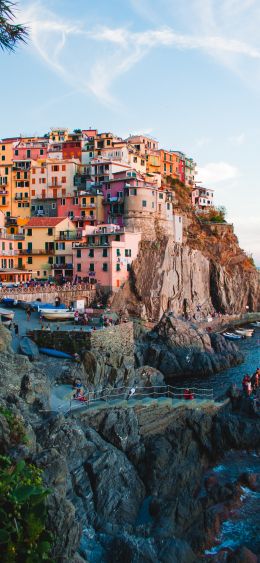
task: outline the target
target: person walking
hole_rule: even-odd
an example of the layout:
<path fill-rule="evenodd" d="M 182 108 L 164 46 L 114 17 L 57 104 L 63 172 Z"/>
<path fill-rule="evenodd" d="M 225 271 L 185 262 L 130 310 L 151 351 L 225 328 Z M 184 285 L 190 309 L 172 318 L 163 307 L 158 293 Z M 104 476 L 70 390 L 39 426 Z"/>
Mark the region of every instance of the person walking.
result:
<path fill-rule="evenodd" d="M 26 309 L 26 318 L 29 323 L 31 316 L 31 311 L 29 307 Z"/>

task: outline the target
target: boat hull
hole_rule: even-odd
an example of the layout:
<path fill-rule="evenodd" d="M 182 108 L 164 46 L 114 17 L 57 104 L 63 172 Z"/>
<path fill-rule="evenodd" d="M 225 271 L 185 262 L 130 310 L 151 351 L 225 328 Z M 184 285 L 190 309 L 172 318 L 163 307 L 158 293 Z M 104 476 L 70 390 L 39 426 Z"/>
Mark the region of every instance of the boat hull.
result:
<path fill-rule="evenodd" d="M 73 320 L 74 318 L 74 313 L 72 312 L 67 312 L 61 313 L 61 312 L 47 311 L 43 312 L 43 310 L 41 313 L 44 318 L 48 320 L 54 321 Z"/>
<path fill-rule="evenodd" d="M 43 354 L 45 354 L 54 357 L 68 359 L 74 359 L 72 355 L 58 350 L 47 348 L 39 348 L 39 352 Z"/>
<path fill-rule="evenodd" d="M 4 309 L 0 309 L 0 316 L 5 320 L 9 319 L 7 320 L 13 320 L 15 313 L 13 311 L 9 311 Z"/>

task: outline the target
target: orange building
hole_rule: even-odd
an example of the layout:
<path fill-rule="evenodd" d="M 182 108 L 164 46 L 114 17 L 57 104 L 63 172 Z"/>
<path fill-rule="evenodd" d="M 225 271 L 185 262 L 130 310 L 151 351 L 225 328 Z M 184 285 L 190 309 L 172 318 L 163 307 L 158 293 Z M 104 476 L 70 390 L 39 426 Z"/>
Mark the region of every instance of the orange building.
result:
<path fill-rule="evenodd" d="M 174 179 L 180 179 L 180 173 L 179 166 L 180 158 L 177 154 L 172 151 L 168 151 L 161 149 L 158 151 L 160 158 L 160 172 L 162 176 L 169 176 Z"/>

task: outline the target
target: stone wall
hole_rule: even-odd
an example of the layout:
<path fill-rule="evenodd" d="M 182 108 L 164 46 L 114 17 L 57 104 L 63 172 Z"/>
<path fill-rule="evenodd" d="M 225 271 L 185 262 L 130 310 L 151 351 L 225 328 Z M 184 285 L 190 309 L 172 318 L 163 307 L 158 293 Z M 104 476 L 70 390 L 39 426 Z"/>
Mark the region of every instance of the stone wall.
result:
<path fill-rule="evenodd" d="M 51 286 L 48 288 L 23 288 L 22 290 L 14 288 L 10 289 L 4 288 L 0 291 L 0 298 L 9 297 L 13 299 L 28 302 L 39 300 L 43 303 L 55 303 L 56 296 L 59 296 L 61 302 L 68 306 L 73 302 L 77 300 L 84 300 L 87 307 L 96 297 L 96 290 L 94 286 L 90 289 L 77 289 L 79 288 L 64 289 L 58 286 Z"/>
<path fill-rule="evenodd" d="M 76 352 L 80 354 L 83 350 L 87 350 L 99 353 L 103 355 L 107 354 L 125 356 L 134 362 L 134 343 L 133 322 L 128 322 L 116 326 L 108 327 L 103 330 L 97 331 L 93 331 L 90 333 L 82 331 L 51 331 L 51 332 L 39 330 L 30 331 L 27 335 L 37 343 L 39 347 L 45 347 L 60 350 L 72 354 Z"/>

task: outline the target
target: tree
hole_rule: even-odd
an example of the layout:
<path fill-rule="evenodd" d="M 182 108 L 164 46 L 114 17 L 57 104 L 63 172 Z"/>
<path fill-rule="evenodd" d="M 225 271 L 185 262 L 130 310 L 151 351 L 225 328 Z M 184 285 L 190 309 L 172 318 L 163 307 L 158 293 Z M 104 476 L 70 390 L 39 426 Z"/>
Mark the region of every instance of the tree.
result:
<path fill-rule="evenodd" d="M 15 23 L 15 19 L 14 10 L 17 4 L 11 0 L 0 0 L 0 47 L 3 51 L 5 50 L 10 51 L 14 51 L 17 43 L 20 42 L 26 42 L 28 34 L 28 30 L 24 25 Z"/>

